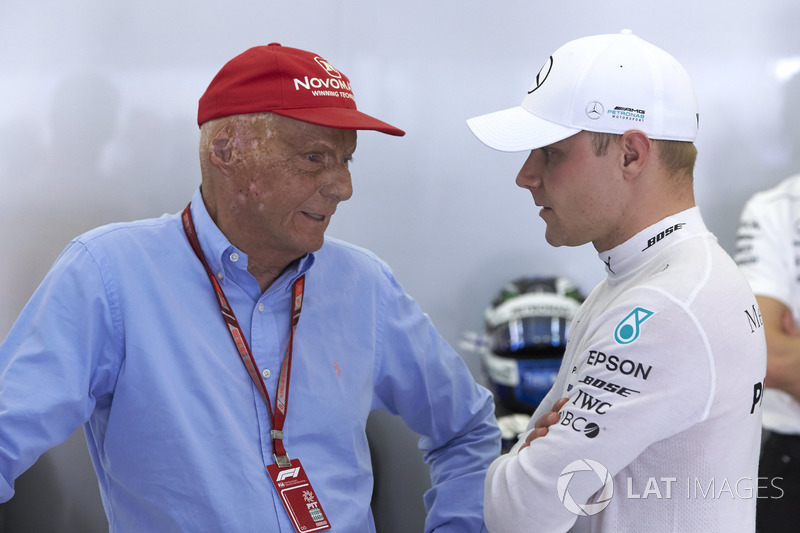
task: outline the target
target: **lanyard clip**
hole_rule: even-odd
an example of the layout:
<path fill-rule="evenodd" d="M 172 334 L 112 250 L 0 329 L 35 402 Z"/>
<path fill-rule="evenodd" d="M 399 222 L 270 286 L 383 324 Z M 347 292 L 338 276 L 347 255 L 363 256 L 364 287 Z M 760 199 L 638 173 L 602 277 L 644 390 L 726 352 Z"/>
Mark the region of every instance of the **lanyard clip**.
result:
<path fill-rule="evenodd" d="M 280 455 L 273 453 L 273 456 L 277 465 L 280 469 L 287 468 L 291 467 L 291 461 L 288 456 L 285 452 L 281 443 L 276 443 L 280 445 L 276 449 L 276 451 L 283 451 L 284 453 Z M 272 429 L 270 431 L 270 435 L 273 440 L 282 441 L 284 436 L 283 431 L 279 430 Z"/>
<path fill-rule="evenodd" d="M 279 455 L 273 454 L 273 456 L 277 465 L 279 469 L 287 468 L 291 467 L 291 461 L 287 455 Z"/>

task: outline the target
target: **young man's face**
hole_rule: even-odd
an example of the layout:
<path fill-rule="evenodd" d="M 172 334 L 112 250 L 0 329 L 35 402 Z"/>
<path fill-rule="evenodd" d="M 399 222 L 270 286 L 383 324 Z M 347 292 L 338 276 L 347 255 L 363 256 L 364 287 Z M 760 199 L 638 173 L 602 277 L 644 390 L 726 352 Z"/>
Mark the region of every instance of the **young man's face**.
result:
<path fill-rule="evenodd" d="M 605 251 L 621 243 L 620 236 L 624 234 L 624 228 L 619 227 L 620 216 L 622 176 L 619 170 L 620 152 L 615 142 L 610 143 L 607 154 L 600 156 L 595 155 L 592 144 L 592 133 L 581 132 L 554 144 L 532 151 L 516 178 L 517 185 L 530 191 L 536 205 L 542 207 L 539 215 L 547 223 L 545 237 L 548 243 L 554 246 L 576 246 L 591 242 L 599 252 Z"/>

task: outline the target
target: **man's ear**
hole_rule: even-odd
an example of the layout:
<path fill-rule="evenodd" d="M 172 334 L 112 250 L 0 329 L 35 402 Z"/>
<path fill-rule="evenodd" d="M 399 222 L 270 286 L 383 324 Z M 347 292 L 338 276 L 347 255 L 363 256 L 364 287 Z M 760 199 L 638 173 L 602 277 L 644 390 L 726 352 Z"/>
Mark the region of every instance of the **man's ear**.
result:
<path fill-rule="evenodd" d="M 635 177 L 640 174 L 647 164 L 652 153 L 653 145 L 651 140 L 642 132 L 638 130 L 631 130 L 623 133 L 620 144 L 622 152 L 622 169 L 625 174 L 631 177 Z"/>
<path fill-rule="evenodd" d="M 229 173 L 231 164 L 233 145 L 230 125 L 227 125 L 218 131 L 209 144 L 208 149 L 209 162 L 225 174 Z"/>

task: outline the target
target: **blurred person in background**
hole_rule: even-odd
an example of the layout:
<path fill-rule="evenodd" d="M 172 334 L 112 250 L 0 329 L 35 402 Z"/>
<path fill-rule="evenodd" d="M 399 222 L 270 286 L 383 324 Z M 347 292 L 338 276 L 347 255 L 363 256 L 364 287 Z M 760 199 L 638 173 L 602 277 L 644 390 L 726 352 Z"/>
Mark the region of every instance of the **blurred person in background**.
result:
<path fill-rule="evenodd" d="M 800 175 L 793 175 L 770 189 L 756 193 L 747 201 L 742 212 L 737 237 L 736 261 L 756 294 L 767 342 L 767 371 L 763 404 L 764 439 L 759 468 L 761 483 L 758 501 L 757 524 L 759 532 L 796 532 L 800 513 L 800 411 L 800 334 L 796 325 L 800 314 Z"/>

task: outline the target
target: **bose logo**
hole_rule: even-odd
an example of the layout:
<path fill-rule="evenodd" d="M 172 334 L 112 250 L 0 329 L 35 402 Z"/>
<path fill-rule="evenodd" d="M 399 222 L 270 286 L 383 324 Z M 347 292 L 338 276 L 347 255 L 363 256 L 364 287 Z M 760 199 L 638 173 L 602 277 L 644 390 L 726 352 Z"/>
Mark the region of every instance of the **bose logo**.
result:
<path fill-rule="evenodd" d="M 297 467 L 286 470 L 280 472 L 277 477 L 277 481 L 281 481 L 285 480 L 289 478 L 293 478 L 298 476 L 300 468 Z"/>

